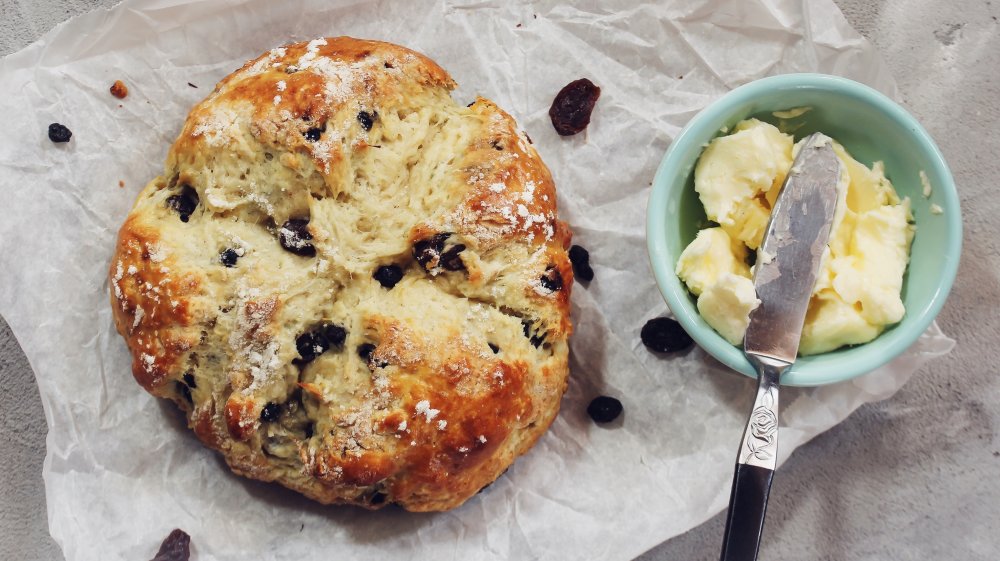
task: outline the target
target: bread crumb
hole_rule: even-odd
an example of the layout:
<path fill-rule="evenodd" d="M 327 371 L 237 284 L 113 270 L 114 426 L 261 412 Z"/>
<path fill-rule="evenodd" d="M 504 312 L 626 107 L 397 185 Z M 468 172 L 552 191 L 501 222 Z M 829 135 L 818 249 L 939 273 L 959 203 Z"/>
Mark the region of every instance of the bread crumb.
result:
<path fill-rule="evenodd" d="M 936 204 L 931 204 L 929 208 L 930 212 L 933 214 L 938 215 L 943 214 L 944 210 L 940 205 Z"/>
<path fill-rule="evenodd" d="M 123 180 L 119 180 L 118 183 L 119 188 L 123 188 L 125 187 L 125 183 Z"/>
<path fill-rule="evenodd" d="M 120 80 L 116 80 L 112 85 L 109 90 L 111 94 L 115 97 L 119 99 L 123 99 L 127 97 L 128 93 L 128 89 L 126 85 Z"/>

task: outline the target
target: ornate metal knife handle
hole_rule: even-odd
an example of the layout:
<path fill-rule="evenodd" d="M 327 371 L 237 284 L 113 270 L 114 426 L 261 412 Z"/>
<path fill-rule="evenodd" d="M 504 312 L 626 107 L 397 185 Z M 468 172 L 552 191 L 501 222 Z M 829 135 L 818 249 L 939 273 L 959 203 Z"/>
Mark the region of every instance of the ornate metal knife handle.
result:
<path fill-rule="evenodd" d="M 779 400 L 778 386 L 781 373 L 789 366 L 787 363 L 767 357 L 749 356 L 758 373 L 758 387 L 755 401 L 744 434 L 738 457 L 737 463 L 757 466 L 774 470 L 776 465 Z"/>
<path fill-rule="evenodd" d="M 735 469 L 721 557 L 721 561 L 756 561 L 765 517 L 767 502 L 776 463 L 778 422 L 779 375 L 790 365 L 786 362 L 765 356 L 747 353 L 758 374 L 758 388 L 754 405 L 748 421 L 740 448 Z"/>

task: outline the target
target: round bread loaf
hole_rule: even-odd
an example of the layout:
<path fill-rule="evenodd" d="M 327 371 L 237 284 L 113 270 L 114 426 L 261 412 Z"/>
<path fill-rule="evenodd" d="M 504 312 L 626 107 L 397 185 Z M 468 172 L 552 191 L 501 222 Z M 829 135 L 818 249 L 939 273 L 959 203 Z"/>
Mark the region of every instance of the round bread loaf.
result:
<path fill-rule="evenodd" d="M 235 472 L 256 479 L 277 482 L 321 502 L 380 507 L 392 502 L 412 511 L 446 510 L 461 504 L 495 479 L 547 429 L 557 413 L 568 375 L 569 298 L 573 277 L 567 254 L 571 232 L 556 216 L 556 194 L 549 171 L 511 117 L 483 97 L 466 107 L 450 98 L 455 84 L 446 72 L 425 56 L 392 44 L 341 37 L 277 47 L 225 78 L 189 115 L 168 156 L 164 173 L 144 188 L 119 233 L 110 273 L 115 324 L 132 353 L 134 378 L 153 395 L 174 400 L 186 413 L 190 427 L 206 445 L 220 451 Z"/>

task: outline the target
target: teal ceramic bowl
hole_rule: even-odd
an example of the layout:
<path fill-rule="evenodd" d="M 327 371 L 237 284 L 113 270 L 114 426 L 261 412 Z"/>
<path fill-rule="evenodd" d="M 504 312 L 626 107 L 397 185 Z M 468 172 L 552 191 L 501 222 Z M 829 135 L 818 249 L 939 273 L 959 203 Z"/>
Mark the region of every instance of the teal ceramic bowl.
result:
<path fill-rule="evenodd" d="M 700 318 L 695 300 L 674 272 L 680 254 L 707 220 L 693 185 L 693 170 L 705 144 L 743 119 L 753 117 L 778 125 L 798 139 L 819 130 L 843 144 L 852 156 L 867 166 L 880 159 L 899 196 L 910 198 L 917 227 L 902 293 L 906 313 L 903 319 L 871 342 L 814 356 L 800 357 L 781 379 L 782 385 L 813 386 L 845 381 L 873 370 L 902 353 L 924 332 L 941 309 L 954 281 L 961 251 L 961 213 L 952 175 L 931 137 L 909 113 L 877 91 L 848 79 L 818 74 L 789 74 L 760 79 L 729 92 L 695 116 L 673 141 L 656 173 L 647 210 L 647 245 L 656 282 L 674 316 L 698 344 L 719 361 L 748 376 L 756 375 L 740 348 L 729 344 Z M 772 112 L 807 106 L 811 110 L 795 118 L 778 120 Z M 928 200 L 924 195 L 919 172 L 924 171 L 934 191 Z M 943 214 L 932 214 L 931 204 L 940 205 Z"/>

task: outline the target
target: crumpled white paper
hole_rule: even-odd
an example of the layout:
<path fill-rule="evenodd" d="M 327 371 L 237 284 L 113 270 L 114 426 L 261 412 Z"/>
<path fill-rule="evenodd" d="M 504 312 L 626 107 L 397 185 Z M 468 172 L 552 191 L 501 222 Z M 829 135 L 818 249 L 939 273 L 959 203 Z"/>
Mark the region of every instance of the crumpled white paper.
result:
<path fill-rule="evenodd" d="M 626 559 L 691 528 L 725 507 L 737 445 L 752 397 L 753 382 L 722 367 L 698 349 L 674 357 L 653 356 L 638 341 L 645 320 L 667 313 L 647 265 L 643 218 L 650 180 L 670 140 L 693 115 L 725 91 L 758 77 L 797 70 L 846 75 L 894 96 L 896 87 L 871 46 L 853 31 L 830 0 L 515 1 L 493 0 L 382 1 L 342 0 L 134 0 L 73 19 L 0 64 L 0 97 L 6 121 L 0 132 L 0 311 L 15 330 L 37 376 L 50 430 L 44 472 L 51 532 L 69 560 L 148 560 L 170 528 L 181 527 L 192 535 L 197 560 L 416 559 L 423 560 Z M 572 376 L 561 414 L 548 434 L 500 480 L 456 511 L 431 515 L 319 506 L 281 488 L 233 477 L 216 454 L 202 448 L 170 405 L 159 403 L 131 380 L 127 350 L 111 325 L 106 274 L 117 229 L 141 186 L 155 175 L 190 106 L 245 60 L 281 43 L 341 34 L 393 41 L 427 53 L 462 85 L 455 95 L 462 102 L 482 93 L 510 111 L 531 135 L 559 185 L 559 211 L 591 254 L 597 279 L 573 292 Z M 925 361 L 948 352 L 954 343 L 933 326 L 905 355 L 871 375 L 832 387 L 782 390 L 781 458 L 864 403 L 891 396 Z M 587 132 L 565 140 L 555 135 L 546 114 L 553 95 L 568 81 L 587 76 L 603 89 Z M 597 427 L 584 415 L 585 404 L 598 392 L 621 397 L 626 413 L 610 427 Z M 73 142 L 55 146 L 46 137 L 46 125 L 56 120 L 73 129 Z M 127 82 L 131 94 L 122 102 L 107 93 L 115 78 Z"/>

